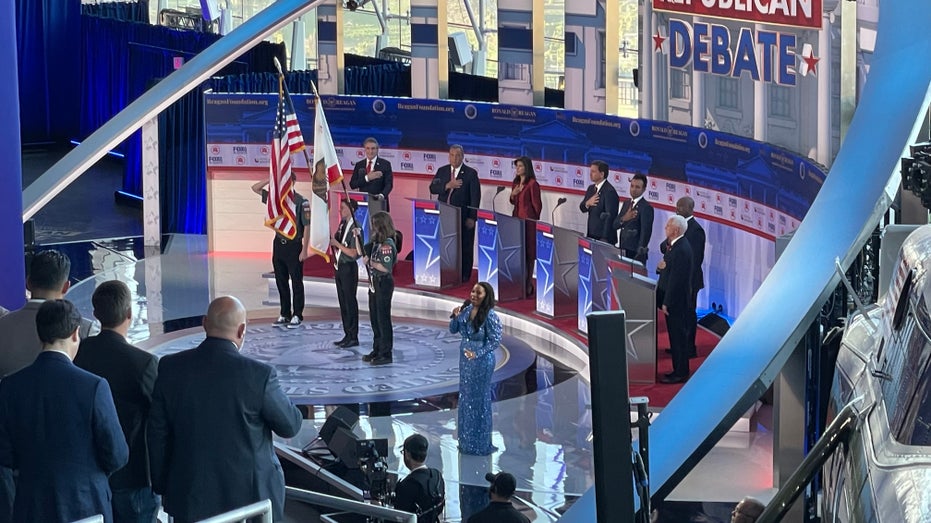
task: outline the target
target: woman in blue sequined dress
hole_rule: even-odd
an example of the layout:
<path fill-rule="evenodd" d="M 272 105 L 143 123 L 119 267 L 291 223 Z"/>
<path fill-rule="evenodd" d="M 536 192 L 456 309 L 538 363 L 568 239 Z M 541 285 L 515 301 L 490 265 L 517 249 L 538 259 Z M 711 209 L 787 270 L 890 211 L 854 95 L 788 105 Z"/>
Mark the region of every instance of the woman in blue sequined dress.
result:
<path fill-rule="evenodd" d="M 492 418 L 491 405 L 492 395 L 491 380 L 495 365 L 495 352 L 502 338 L 502 327 L 500 319 L 493 309 L 495 305 L 494 290 L 488 282 L 479 282 L 472 288 L 469 299 L 461 306 L 452 310 L 449 332 L 462 334 L 459 359 L 460 383 L 458 410 L 458 427 L 459 449 L 461 453 L 471 455 L 489 455 L 496 450 L 491 441 Z"/>

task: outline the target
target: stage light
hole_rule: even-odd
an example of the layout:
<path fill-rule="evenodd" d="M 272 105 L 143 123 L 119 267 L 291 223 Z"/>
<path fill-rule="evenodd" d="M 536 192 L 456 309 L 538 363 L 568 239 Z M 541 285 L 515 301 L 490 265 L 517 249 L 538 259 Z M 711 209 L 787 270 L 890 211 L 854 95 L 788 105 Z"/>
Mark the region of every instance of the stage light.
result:
<path fill-rule="evenodd" d="M 359 8 L 364 6 L 368 0 L 346 0 L 344 7 L 349 10 L 354 12 Z"/>

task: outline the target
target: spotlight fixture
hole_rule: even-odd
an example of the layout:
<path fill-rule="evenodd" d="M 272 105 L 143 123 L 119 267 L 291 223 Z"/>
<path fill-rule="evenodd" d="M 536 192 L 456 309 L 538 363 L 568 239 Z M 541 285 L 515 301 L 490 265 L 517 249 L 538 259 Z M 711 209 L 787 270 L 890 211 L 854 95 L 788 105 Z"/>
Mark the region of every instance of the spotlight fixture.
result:
<path fill-rule="evenodd" d="M 354 12 L 359 8 L 364 6 L 367 0 L 346 0 L 344 7 L 349 10 Z"/>

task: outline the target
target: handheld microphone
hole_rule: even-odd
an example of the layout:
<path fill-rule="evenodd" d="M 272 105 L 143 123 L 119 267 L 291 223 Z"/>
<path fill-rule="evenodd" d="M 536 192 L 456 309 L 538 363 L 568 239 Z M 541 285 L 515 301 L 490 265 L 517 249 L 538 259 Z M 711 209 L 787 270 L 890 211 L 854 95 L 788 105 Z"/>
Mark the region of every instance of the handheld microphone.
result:
<path fill-rule="evenodd" d="M 556 210 L 557 209 L 563 204 L 567 202 L 567 198 L 563 197 L 558 199 L 556 204 L 551 212 L 551 224 L 555 225 L 555 221 L 554 218 Z"/>
<path fill-rule="evenodd" d="M 496 190 L 495 196 L 494 196 L 492 201 L 493 205 L 493 212 L 496 212 L 496 199 L 499 194 L 503 192 L 506 188 L 505 186 L 498 186 Z"/>

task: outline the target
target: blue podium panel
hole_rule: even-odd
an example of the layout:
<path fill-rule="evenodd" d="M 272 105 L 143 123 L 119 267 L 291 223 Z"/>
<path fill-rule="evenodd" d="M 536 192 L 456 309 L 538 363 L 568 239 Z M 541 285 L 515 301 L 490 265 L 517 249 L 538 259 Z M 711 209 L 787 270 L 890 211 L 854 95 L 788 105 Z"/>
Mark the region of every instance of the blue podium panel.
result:
<path fill-rule="evenodd" d="M 413 249 L 414 275 L 415 285 L 430 288 L 443 288 L 461 284 L 461 270 L 460 209 L 434 200 L 413 199 L 413 226 L 414 238 Z"/>
<path fill-rule="evenodd" d="M 587 333 L 588 323 L 585 318 L 585 314 L 596 311 L 602 311 L 611 310 L 610 303 L 610 271 L 608 265 L 609 260 L 617 260 L 621 258 L 618 248 L 613 245 L 601 241 L 579 237 L 579 312 L 578 327 L 580 331 Z"/>
<path fill-rule="evenodd" d="M 479 281 L 489 282 L 494 289 L 496 298 L 501 302 L 523 299 L 525 295 L 526 274 L 528 269 L 525 254 L 525 229 L 524 220 L 503 214 L 490 212 L 486 210 L 478 210 L 478 246 L 479 252 L 478 269 Z"/>
<path fill-rule="evenodd" d="M 559 317 L 570 316 L 577 313 L 578 301 L 578 240 L 579 236 L 577 232 L 537 221 L 536 228 L 536 255 L 537 289 L 536 310 L 539 314 L 549 317 Z"/>

